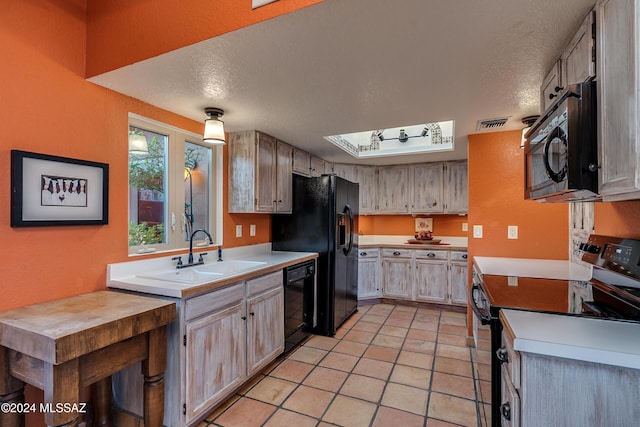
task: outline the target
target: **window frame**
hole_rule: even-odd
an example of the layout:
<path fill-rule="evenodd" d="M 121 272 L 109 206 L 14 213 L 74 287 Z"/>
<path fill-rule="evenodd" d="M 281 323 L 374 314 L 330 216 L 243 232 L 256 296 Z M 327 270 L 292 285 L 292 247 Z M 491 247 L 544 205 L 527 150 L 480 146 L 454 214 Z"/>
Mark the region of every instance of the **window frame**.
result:
<path fill-rule="evenodd" d="M 165 200 L 166 204 L 165 232 L 167 237 L 167 243 L 162 243 L 132 246 L 128 245 L 129 222 L 131 209 L 129 196 L 127 196 L 127 244 L 129 256 L 138 256 L 154 253 L 184 251 L 190 244 L 184 240 L 185 218 L 183 214 L 185 201 L 184 184 L 184 150 L 186 142 L 202 146 L 211 150 L 211 159 L 209 179 L 209 225 L 206 230 L 211 234 L 213 241 L 212 246 L 221 246 L 223 241 L 223 149 L 221 145 L 211 145 L 202 142 L 203 136 L 192 132 L 133 113 L 128 113 L 127 131 L 131 126 L 140 128 L 168 136 L 166 182 L 167 188 Z M 205 242 L 205 237 L 203 233 L 199 233 L 194 241 L 194 246 Z M 172 229 L 172 216 L 175 216 L 175 230 Z M 127 195 L 130 191 L 129 180 L 127 176 Z M 129 167 L 129 157 L 127 157 L 127 175 Z"/>

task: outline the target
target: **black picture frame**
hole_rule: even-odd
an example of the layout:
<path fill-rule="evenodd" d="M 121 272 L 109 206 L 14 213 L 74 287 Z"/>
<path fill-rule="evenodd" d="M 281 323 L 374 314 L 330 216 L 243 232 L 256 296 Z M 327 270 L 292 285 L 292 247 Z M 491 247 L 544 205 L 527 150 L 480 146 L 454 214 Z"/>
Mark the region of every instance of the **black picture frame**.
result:
<path fill-rule="evenodd" d="M 108 224 L 108 198 L 109 164 L 16 150 L 11 150 L 11 227 L 90 225 L 101 225 Z"/>

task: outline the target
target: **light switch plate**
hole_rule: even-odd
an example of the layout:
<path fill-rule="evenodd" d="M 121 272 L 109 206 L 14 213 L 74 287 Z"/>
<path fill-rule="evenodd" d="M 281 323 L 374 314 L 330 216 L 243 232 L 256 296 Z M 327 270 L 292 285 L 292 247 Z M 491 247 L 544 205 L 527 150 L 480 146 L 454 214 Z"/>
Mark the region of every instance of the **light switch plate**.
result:
<path fill-rule="evenodd" d="M 508 239 L 518 239 L 518 226 L 510 226 L 512 225 L 508 226 Z"/>
<path fill-rule="evenodd" d="M 473 237 L 476 238 L 482 238 L 483 236 L 483 226 L 481 225 L 474 225 L 473 228 Z"/>
<path fill-rule="evenodd" d="M 462 222 L 462 231 L 468 231 L 468 223 L 464 222 L 463 224 Z"/>
<path fill-rule="evenodd" d="M 518 284 L 518 277 L 516 276 L 508 276 L 508 286 L 517 286 Z"/>
<path fill-rule="evenodd" d="M 236 225 L 236 237 L 242 237 L 242 225 Z"/>
<path fill-rule="evenodd" d="M 255 224 L 251 224 L 250 227 L 250 236 L 255 236 L 256 234 L 256 226 Z"/>

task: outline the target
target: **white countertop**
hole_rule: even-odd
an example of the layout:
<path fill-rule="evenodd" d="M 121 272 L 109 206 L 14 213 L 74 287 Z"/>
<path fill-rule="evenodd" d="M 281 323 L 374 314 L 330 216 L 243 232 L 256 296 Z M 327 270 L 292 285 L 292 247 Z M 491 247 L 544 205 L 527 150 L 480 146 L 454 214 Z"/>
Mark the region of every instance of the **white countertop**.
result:
<path fill-rule="evenodd" d="M 501 310 L 502 315 L 515 335 L 514 349 L 518 351 L 604 364 L 629 368 L 640 369 L 640 324 L 606 320 L 514 310 Z"/>
<path fill-rule="evenodd" d="M 591 279 L 591 268 L 564 260 L 533 259 L 519 258 L 487 257 L 481 257 L 475 256 L 473 260 L 478 269 L 480 274 L 540 278 L 571 280 L 586 281 Z"/>
<path fill-rule="evenodd" d="M 439 245 L 421 244 L 408 244 L 407 241 L 414 238 L 414 236 L 400 235 L 359 235 L 358 240 L 359 247 L 394 247 L 419 249 L 422 248 L 435 248 L 449 250 L 467 250 L 468 246 L 468 238 L 464 237 L 440 236 L 433 236 L 433 240 L 440 240 Z"/>
<path fill-rule="evenodd" d="M 308 260 L 317 258 L 318 253 L 300 252 L 271 252 L 271 243 L 241 247 L 223 250 L 223 260 L 240 260 L 264 262 L 262 266 L 227 275 L 208 283 L 188 284 L 156 279 L 140 277 L 137 275 L 146 272 L 160 272 L 175 269 L 175 261 L 171 260 L 171 256 L 111 264 L 107 265 L 107 287 L 162 296 L 180 298 L 186 298 L 220 288 L 244 280 L 281 269 Z M 214 247 L 206 259 L 206 264 L 217 262 Z M 199 252 L 195 252 L 196 257 Z"/>

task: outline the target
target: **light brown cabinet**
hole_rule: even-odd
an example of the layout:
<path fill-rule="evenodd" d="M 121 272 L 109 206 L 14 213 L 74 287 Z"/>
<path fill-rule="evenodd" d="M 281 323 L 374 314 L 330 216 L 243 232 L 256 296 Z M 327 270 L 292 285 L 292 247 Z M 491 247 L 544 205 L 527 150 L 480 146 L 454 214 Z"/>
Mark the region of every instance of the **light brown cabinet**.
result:
<path fill-rule="evenodd" d="M 299 174 L 305 176 L 310 176 L 310 163 L 311 155 L 304 151 L 294 147 L 293 152 L 293 167 L 292 169 L 293 173 Z"/>
<path fill-rule="evenodd" d="M 548 110 L 551 105 L 557 101 L 559 95 L 564 88 L 562 78 L 563 75 L 562 70 L 562 60 L 557 60 L 544 78 L 540 89 L 541 105 L 540 104 L 541 114 Z"/>
<path fill-rule="evenodd" d="M 640 0 L 605 0 L 599 2 L 596 8 L 598 35 L 597 63 L 599 131 L 600 191 L 604 201 L 610 201 L 640 199 L 640 128 L 638 119 L 640 112 L 640 72 L 639 68 L 640 42 Z"/>
<path fill-rule="evenodd" d="M 445 209 L 444 198 L 444 163 L 436 162 L 432 163 L 417 164 L 412 167 L 412 187 L 411 212 L 419 214 L 444 213 Z"/>
<path fill-rule="evenodd" d="M 292 205 L 292 147 L 287 144 L 261 132 L 253 131 L 245 131 L 229 134 L 229 213 L 290 213 Z"/>
<path fill-rule="evenodd" d="M 396 214 L 409 213 L 409 166 L 399 165 L 401 166 L 387 166 L 378 168 L 378 208 L 377 212 L 381 214 Z"/>
<path fill-rule="evenodd" d="M 310 158 L 310 176 L 314 177 L 318 177 L 326 173 L 327 166 L 327 162 L 321 158 L 312 155 Z"/>
<path fill-rule="evenodd" d="M 406 299 L 411 301 L 413 292 L 413 258 L 411 250 L 395 249 L 382 249 L 382 296 L 385 297 Z"/>
<path fill-rule="evenodd" d="M 445 196 L 445 213 L 467 214 L 468 210 L 468 170 L 467 161 L 461 161 L 459 162 L 449 162 L 445 163 L 445 169 L 446 183 L 444 192 Z"/>
<path fill-rule="evenodd" d="M 448 253 L 444 251 L 415 250 L 415 300 L 439 303 L 447 303 L 449 298 L 448 293 Z"/>
<path fill-rule="evenodd" d="M 367 166 L 359 165 L 357 168 L 357 181 L 359 184 L 359 196 L 360 214 L 374 214 L 376 211 L 378 200 L 378 174 L 376 166 Z"/>
<path fill-rule="evenodd" d="M 380 276 L 380 272 L 381 266 L 379 257 L 380 253 L 379 249 L 368 249 L 360 249 L 358 256 L 358 299 L 377 298 L 381 297 L 380 288 L 381 281 Z"/>
<path fill-rule="evenodd" d="M 449 303 L 456 305 L 466 306 L 468 299 L 468 259 L 467 252 L 455 251 L 450 252 L 449 277 Z"/>
<path fill-rule="evenodd" d="M 564 73 L 563 80 L 567 85 L 579 83 L 590 80 L 596 76 L 596 61 L 595 38 L 596 34 L 595 27 L 595 12 L 591 11 L 587 16 L 560 58 L 563 65 L 562 72 Z"/>

